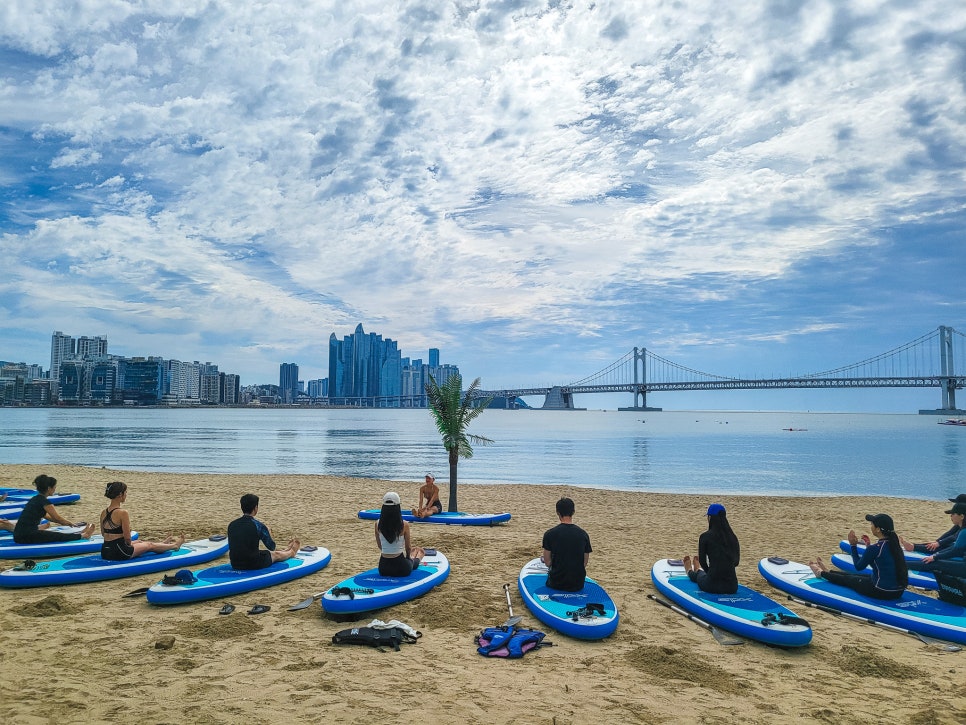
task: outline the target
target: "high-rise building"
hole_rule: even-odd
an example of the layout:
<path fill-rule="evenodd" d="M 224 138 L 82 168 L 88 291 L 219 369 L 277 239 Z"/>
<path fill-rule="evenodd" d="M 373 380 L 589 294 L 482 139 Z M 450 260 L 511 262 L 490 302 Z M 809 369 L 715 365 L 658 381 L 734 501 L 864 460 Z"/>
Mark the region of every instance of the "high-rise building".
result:
<path fill-rule="evenodd" d="M 52 395 L 56 399 L 59 392 L 60 368 L 62 363 L 73 355 L 75 350 L 73 338 L 58 331 L 52 333 L 51 346 L 51 351 L 49 375 L 51 381 Z"/>
<path fill-rule="evenodd" d="M 433 368 L 439 367 L 439 349 L 435 348 L 430 348 L 428 352 L 429 352 L 429 366 Z"/>
<path fill-rule="evenodd" d="M 297 401 L 299 390 L 299 386 L 298 375 L 299 371 L 297 363 L 283 363 L 280 365 L 279 382 L 279 395 L 281 404 L 293 404 Z"/>
<path fill-rule="evenodd" d="M 84 359 L 92 360 L 106 356 L 108 344 L 106 336 L 98 336 L 91 338 L 83 336 L 75 340 L 75 355 Z"/>
<path fill-rule="evenodd" d="M 342 341 L 337 340 L 335 333 L 331 334 L 329 344 L 329 398 L 341 400 L 373 400 L 380 397 L 398 397 L 401 393 L 401 356 L 396 342 L 375 333 L 366 334 L 360 322 L 353 335 L 344 337 Z"/>

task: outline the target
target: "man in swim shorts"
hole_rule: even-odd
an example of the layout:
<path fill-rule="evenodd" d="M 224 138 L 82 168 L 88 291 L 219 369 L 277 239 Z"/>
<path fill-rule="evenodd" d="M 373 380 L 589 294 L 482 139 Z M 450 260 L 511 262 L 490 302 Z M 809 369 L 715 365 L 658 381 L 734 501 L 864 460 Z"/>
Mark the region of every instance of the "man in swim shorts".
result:
<path fill-rule="evenodd" d="M 258 512 L 259 496 L 247 492 L 240 500 L 243 515 L 229 524 L 227 532 L 228 536 L 230 563 L 235 570 L 253 570 L 265 568 L 276 562 L 288 559 L 296 555 L 300 547 L 300 542 L 296 539 L 291 540 L 286 549 L 278 550 L 267 526 L 254 517 Z M 259 547 L 260 542 L 265 544 L 265 550 Z"/>

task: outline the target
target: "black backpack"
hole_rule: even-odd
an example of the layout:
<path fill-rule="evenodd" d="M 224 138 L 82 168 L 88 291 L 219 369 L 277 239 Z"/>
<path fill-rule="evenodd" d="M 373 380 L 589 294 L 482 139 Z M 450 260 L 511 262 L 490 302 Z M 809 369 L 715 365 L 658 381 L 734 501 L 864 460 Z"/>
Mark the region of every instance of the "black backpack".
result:
<path fill-rule="evenodd" d="M 395 651 L 400 651 L 400 645 L 404 643 L 415 643 L 419 637 L 410 634 L 398 627 L 385 628 L 381 629 L 364 626 L 362 627 L 355 627 L 343 630 L 333 635 L 332 640 L 333 644 L 356 644 L 372 646 L 381 649 L 390 645 Z"/>

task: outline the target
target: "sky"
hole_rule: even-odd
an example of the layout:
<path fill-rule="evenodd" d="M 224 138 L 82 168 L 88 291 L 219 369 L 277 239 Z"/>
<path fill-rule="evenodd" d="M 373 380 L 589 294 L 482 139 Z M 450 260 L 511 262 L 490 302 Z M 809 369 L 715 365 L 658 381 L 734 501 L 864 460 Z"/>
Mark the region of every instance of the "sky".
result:
<path fill-rule="evenodd" d="M 964 236 L 966 216 L 966 5 L 948 0 L 824 2 L 488 1 L 83 0 L 44 3 L 6 0 L 0 14 L 0 358 L 49 366 L 51 332 L 107 336 L 111 353 L 215 362 L 246 384 L 277 382 L 280 362 L 297 362 L 303 379 L 327 376 L 328 337 L 350 335 L 357 325 L 397 341 L 404 356 L 426 359 L 429 347 L 487 388 L 564 384 L 591 376 L 638 345 L 687 367 L 731 377 L 786 377 L 839 367 L 883 353 L 945 325 L 966 331 Z M 648 402 L 675 407 L 905 410 L 940 406 L 939 391 L 886 391 L 864 396 L 835 392 L 670 394 Z"/>

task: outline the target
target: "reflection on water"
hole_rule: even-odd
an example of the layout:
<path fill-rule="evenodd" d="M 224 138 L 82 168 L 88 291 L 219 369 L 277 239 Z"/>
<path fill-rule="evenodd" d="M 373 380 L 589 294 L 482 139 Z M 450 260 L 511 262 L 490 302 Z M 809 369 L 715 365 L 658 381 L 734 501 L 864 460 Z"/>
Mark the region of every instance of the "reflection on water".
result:
<path fill-rule="evenodd" d="M 474 446 L 474 458 L 460 460 L 460 482 L 545 483 L 660 491 L 780 494 L 879 494 L 944 499 L 966 491 L 966 428 L 937 426 L 933 417 L 910 415 L 844 415 L 785 413 L 651 413 L 645 421 L 631 413 L 603 412 L 489 411 L 474 421 L 470 431 L 494 439 L 493 446 Z M 225 473 L 314 473 L 419 481 L 426 470 L 435 471 L 443 483 L 448 473 L 447 456 L 428 411 L 203 409 L 199 410 L 0 409 L 0 463 L 61 463 L 125 469 Z"/>

